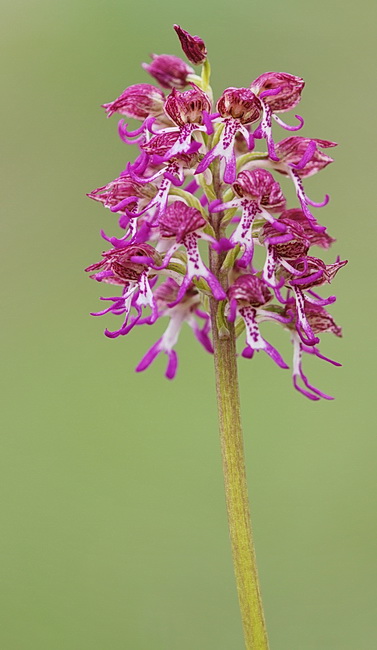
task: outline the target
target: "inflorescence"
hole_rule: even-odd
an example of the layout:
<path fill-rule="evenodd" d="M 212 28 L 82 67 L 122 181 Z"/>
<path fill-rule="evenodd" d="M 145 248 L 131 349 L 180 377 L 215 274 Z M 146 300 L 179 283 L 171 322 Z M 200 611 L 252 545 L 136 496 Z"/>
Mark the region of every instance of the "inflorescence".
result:
<path fill-rule="evenodd" d="M 153 323 L 166 315 L 169 319 L 168 328 L 137 365 L 137 372 L 146 369 L 161 352 L 169 357 L 165 377 L 174 378 L 177 368 L 176 345 L 182 325 L 186 322 L 204 348 L 212 354 L 210 300 L 218 302 L 217 321 L 222 336 L 228 336 L 229 323 L 234 321 L 236 334 L 246 338 L 242 356 L 250 359 L 255 351 L 264 350 L 280 368 L 288 368 L 280 353 L 261 335 L 259 324 L 265 321 L 273 321 L 289 331 L 293 346 L 293 380 L 295 388 L 312 400 L 332 398 L 310 384 L 302 368 L 303 353 L 312 354 L 335 365 L 341 365 L 321 355 L 317 346 L 320 332 L 331 332 L 341 337 L 341 331 L 326 308 L 336 297 L 322 298 L 315 292 L 316 287 L 330 282 L 346 260 L 328 264 L 308 252 L 313 245 L 328 249 L 334 241 L 312 215 L 311 207 L 324 207 L 329 201 L 328 195 L 321 204 L 310 200 L 304 189 L 303 179 L 318 172 L 334 160 L 323 151 L 336 146 L 335 142 L 292 135 L 278 142 L 272 138 L 272 121 L 292 133 L 303 127 L 303 119 L 296 114 L 297 125 L 289 126 L 277 115 L 296 107 L 305 84 L 302 78 L 287 73 L 269 72 L 260 75 L 247 88 L 227 87 L 214 106 L 209 80 L 210 70 L 204 40 L 174 25 L 184 52 L 190 63 L 203 66 L 199 77 L 190 65 L 174 55 L 153 55 L 151 62 L 142 66 L 168 93 L 148 83 L 131 85 L 113 102 L 104 105 L 108 117 L 115 113 L 141 121 L 140 127 L 131 131 L 122 118 L 118 126 L 119 136 L 124 143 L 138 146 L 138 155 L 117 178 L 87 195 L 118 215 L 122 237 L 101 235 L 113 248 L 104 252 L 101 260 L 86 269 L 95 280 L 121 286 L 121 295 L 102 298 L 109 306 L 93 315 L 113 314 L 124 318 L 120 329 L 104 332 L 111 339 L 127 334 L 136 326 Z M 293 181 L 299 207 L 287 209 L 285 196 L 273 172 L 288 177 Z M 214 273 L 202 258 L 202 241 L 207 242 L 211 256 L 218 256 L 222 263 L 220 273 Z M 265 248 L 265 262 L 262 270 L 255 268 L 254 246 Z M 259 141 L 265 141 L 267 151 L 260 150 Z"/>

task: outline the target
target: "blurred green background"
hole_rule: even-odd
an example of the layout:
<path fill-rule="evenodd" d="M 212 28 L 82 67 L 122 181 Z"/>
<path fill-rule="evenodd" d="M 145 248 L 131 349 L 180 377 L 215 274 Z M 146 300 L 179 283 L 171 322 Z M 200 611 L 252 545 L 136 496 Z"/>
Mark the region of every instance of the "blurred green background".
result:
<path fill-rule="evenodd" d="M 304 135 L 339 141 L 335 164 L 305 183 L 309 195 L 318 200 L 329 190 L 333 200 L 318 216 L 338 240 L 325 259 L 329 262 L 338 254 L 351 260 L 333 284 L 339 300 L 331 311 L 344 329 L 343 340 L 325 334 L 320 350 L 345 364 L 340 370 L 308 357 L 304 365 L 313 383 L 336 397 L 335 402 L 310 403 L 292 389 L 288 372 L 279 371 L 265 354 L 240 364 L 245 440 L 258 561 L 272 650 L 374 650 L 377 646 L 376 611 L 376 567 L 375 304 L 372 281 L 375 270 L 375 219 L 372 209 L 375 184 L 375 129 L 374 26 L 377 12 L 373 2 L 236 0 L 228 5 L 211 0 L 186 3 L 107 0 L 12 0 L 2 4 L 2 188 L 3 338 L 1 470 L 2 496 L 0 646 L 4 650 L 241 650 L 243 646 L 228 540 L 218 437 L 212 361 L 185 330 L 179 343 L 180 369 L 175 383 L 163 379 L 164 358 L 146 372 L 137 376 L 132 369 L 158 335 L 159 328 L 141 328 L 126 339 L 110 341 L 101 334 L 105 325 L 112 327 L 115 320 L 93 319 L 88 314 L 99 307 L 100 287 L 85 276 L 83 268 L 98 259 L 103 246 L 98 230 L 116 233 L 114 216 L 86 198 L 84 194 L 116 177 L 131 153 L 117 138 L 116 117 L 107 121 L 99 104 L 114 99 L 127 85 L 149 80 L 139 64 L 152 52 L 181 54 L 172 26 L 175 22 L 206 39 L 216 92 L 229 85 L 246 85 L 265 70 L 284 70 L 304 77 L 307 85 L 298 112 L 305 117 Z M 289 360 L 289 338 L 271 328 L 271 337 Z"/>

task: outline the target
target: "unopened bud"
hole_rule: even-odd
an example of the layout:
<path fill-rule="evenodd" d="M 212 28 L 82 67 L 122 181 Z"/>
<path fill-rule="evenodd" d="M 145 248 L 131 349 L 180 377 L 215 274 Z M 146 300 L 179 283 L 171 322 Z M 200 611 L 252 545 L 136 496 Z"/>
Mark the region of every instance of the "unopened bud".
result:
<path fill-rule="evenodd" d="M 174 27 L 179 39 L 183 50 L 190 62 L 196 65 L 203 63 L 207 57 L 207 50 L 204 41 L 198 36 L 193 36 L 179 26 L 175 24 Z"/>

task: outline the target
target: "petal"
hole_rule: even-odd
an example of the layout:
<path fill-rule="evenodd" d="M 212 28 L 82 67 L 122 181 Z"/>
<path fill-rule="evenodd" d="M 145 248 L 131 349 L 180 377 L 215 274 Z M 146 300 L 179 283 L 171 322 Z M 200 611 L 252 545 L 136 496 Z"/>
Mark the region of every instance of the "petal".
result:
<path fill-rule="evenodd" d="M 245 248 L 242 256 L 238 261 L 238 265 L 245 268 L 249 265 L 253 258 L 254 250 L 254 241 L 252 232 L 252 228 L 255 217 L 260 211 L 256 202 L 254 201 L 245 201 L 243 204 L 243 210 L 241 219 L 236 229 L 229 239 L 233 245 L 239 244 Z"/>
<path fill-rule="evenodd" d="M 293 289 L 295 295 L 297 314 L 297 331 L 302 341 L 307 345 L 314 345 L 319 342 L 319 338 L 315 336 L 311 328 L 306 316 L 305 311 L 305 303 L 304 296 L 302 292 L 296 285 Z M 301 328 L 305 334 L 307 338 L 305 338 L 301 331 Z"/>
<path fill-rule="evenodd" d="M 274 141 L 272 135 L 272 122 L 271 120 L 272 116 L 272 112 L 269 106 L 262 100 L 261 101 L 263 108 L 263 113 L 262 120 L 260 126 L 261 135 L 266 139 L 267 146 L 268 150 L 269 158 L 274 161 L 280 161 L 276 153 Z M 254 136 L 257 137 L 255 133 L 254 132 Z"/>
<path fill-rule="evenodd" d="M 256 320 L 256 310 L 253 308 L 248 306 L 239 308 L 239 312 L 245 323 L 246 329 L 246 338 L 248 346 L 254 350 L 264 350 L 278 366 L 284 369 L 288 369 L 288 367 L 277 350 L 261 336 Z"/>
<path fill-rule="evenodd" d="M 175 350 L 171 350 L 168 354 L 168 364 L 166 369 L 165 376 L 168 379 L 173 379 L 175 376 L 177 371 L 178 363 L 178 358 L 177 354 Z"/>
<path fill-rule="evenodd" d="M 291 131 L 297 131 L 301 129 L 303 127 L 304 123 L 304 119 L 299 115 L 295 115 L 296 119 L 298 119 L 299 123 L 299 125 L 293 126 L 288 125 L 279 117 L 275 114 L 272 115 L 273 118 L 279 125 L 280 126 L 286 130 Z"/>
<path fill-rule="evenodd" d="M 148 368 L 159 354 L 161 351 L 161 339 L 159 339 L 147 352 L 136 367 L 136 372 L 141 372 Z"/>

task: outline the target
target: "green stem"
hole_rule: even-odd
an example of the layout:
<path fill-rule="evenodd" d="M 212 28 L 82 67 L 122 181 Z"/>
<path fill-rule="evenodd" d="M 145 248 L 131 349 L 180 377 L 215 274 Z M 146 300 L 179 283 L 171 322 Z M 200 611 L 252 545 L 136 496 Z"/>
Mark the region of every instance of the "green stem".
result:
<path fill-rule="evenodd" d="M 217 318 L 218 303 L 211 298 L 211 318 L 212 324 L 219 423 L 228 520 L 234 567 L 245 642 L 246 650 L 268 650 L 268 642 L 260 591 L 250 517 L 240 410 L 240 403 L 237 370 L 236 341 L 233 323 L 229 323 L 229 333 L 224 338 L 224 332 L 219 333 Z M 226 291 L 227 287 L 227 272 L 221 270 L 224 254 L 218 255 L 214 250 L 210 250 L 210 268 Z M 212 223 L 218 239 L 221 233 L 221 213 L 219 213 Z M 219 184 L 215 176 L 215 190 L 220 199 Z"/>

